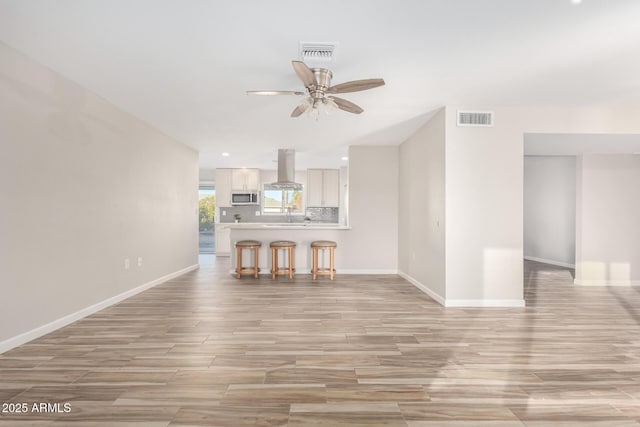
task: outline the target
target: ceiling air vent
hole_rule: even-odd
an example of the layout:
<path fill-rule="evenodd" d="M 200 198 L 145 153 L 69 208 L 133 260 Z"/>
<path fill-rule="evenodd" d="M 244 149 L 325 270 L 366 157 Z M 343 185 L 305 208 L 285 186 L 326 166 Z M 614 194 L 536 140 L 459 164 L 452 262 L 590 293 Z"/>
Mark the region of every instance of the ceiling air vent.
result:
<path fill-rule="evenodd" d="M 493 127 L 494 117 L 494 113 L 491 111 L 457 111 L 457 126 L 470 126 L 489 127 Z"/>
<path fill-rule="evenodd" d="M 306 62 L 334 62 L 336 43 L 326 42 L 300 42 L 299 56 L 301 61 Z"/>

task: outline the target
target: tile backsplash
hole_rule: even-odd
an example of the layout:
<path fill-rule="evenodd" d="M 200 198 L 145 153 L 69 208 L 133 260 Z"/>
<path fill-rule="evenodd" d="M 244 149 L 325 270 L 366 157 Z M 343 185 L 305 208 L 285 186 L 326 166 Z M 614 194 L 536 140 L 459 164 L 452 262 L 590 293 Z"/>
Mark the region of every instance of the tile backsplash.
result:
<path fill-rule="evenodd" d="M 338 223 L 339 219 L 339 208 L 333 207 L 315 207 L 311 208 L 306 208 L 306 215 L 311 218 L 312 221 L 317 222 Z"/>
<path fill-rule="evenodd" d="M 259 205 L 250 205 L 246 206 L 237 206 L 225 208 L 219 208 L 219 223 L 235 223 L 234 214 L 240 214 L 242 223 L 285 223 L 290 221 L 287 215 L 274 215 L 270 214 L 266 215 L 256 215 L 256 213 L 261 213 L 261 209 Z M 339 223 L 339 208 L 306 208 L 306 214 L 313 222 L 334 223 Z M 304 221 L 304 216 L 300 215 L 291 215 L 291 223 L 300 223 Z M 227 215 L 222 215 L 224 210 Z"/>

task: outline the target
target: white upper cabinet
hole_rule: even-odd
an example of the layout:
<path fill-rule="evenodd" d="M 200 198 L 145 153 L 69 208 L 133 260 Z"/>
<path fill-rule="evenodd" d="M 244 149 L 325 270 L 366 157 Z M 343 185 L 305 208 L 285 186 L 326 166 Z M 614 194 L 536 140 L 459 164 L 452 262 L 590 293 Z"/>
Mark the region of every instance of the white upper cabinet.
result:
<path fill-rule="evenodd" d="M 218 207 L 231 207 L 231 181 L 232 169 L 216 169 L 215 177 L 216 205 Z"/>
<path fill-rule="evenodd" d="M 327 169 L 309 169 L 307 172 L 307 183 L 306 187 L 307 201 L 307 207 L 339 207 L 340 195 L 339 180 L 339 170 Z"/>
<path fill-rule="evenodd" d="M 314 207 L 323 206 L 323 171 L 319 169 L 309 169 L 307 172 L 307 180 L 306 191 L 307 207 Z"/>
<path fill-rule="evenodd" d="M 231 191 L 259 191 L 260 183 L 260 178 L 259 180 L 260 173 L 259 169 L 231 169 Z"/>
<path fill-rule="evenodd" d="M 258 192 L 260 188 L 260 173 L 259 169 L 245 169 L 216 169 L 216 206 L 221 207 L 232 207 L 231 194 L 236 191 L 247 192 Z"/>
<path fill-rule="evenodd" d="M 339 207 L 340 203 L 340 181 L 339 170 L 325 170 L 323 176 L 323 186 L 324 202 L 324 206 L 329 207 Z"/>

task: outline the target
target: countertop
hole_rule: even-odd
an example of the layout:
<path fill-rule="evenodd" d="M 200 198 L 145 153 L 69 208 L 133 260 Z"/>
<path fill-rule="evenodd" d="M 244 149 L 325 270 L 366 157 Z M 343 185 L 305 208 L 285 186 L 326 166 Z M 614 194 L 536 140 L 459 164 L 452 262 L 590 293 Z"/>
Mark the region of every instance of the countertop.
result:
<path fill-rule="evenodd" d="M 310 223 L 219 223 L 215 226 L 223 226 L 235 229 L 266 230 L 349 230 L 351 227 L 333 223 L 315 223 Z"/>

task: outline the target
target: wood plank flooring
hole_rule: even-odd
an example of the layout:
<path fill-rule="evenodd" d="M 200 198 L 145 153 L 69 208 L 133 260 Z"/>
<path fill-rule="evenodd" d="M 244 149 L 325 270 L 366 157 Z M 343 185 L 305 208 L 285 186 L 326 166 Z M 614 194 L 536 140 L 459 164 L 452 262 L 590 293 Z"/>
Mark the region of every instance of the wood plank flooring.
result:
<path fill-rule="evenodd" d="M 569 270 L 531 262 L 525 264 L 526 309 L 445 309 L 397 276 L 339 276 L 335 282 L 322 279 L 312 283 L 308 275 L 285 278 L 236 279 L 228 275 L 227 260 L 204 262 L 202 268 L 156 287 L 48 335 L 0 355 L 0 403 L 27 403 L 28 413 L 0 413 L 0 426 L 287 426 L 640 426 L 640 288 L 573 287 Z M 32 403 L 70 403 L 70 412 L 33 412 Z"/>

